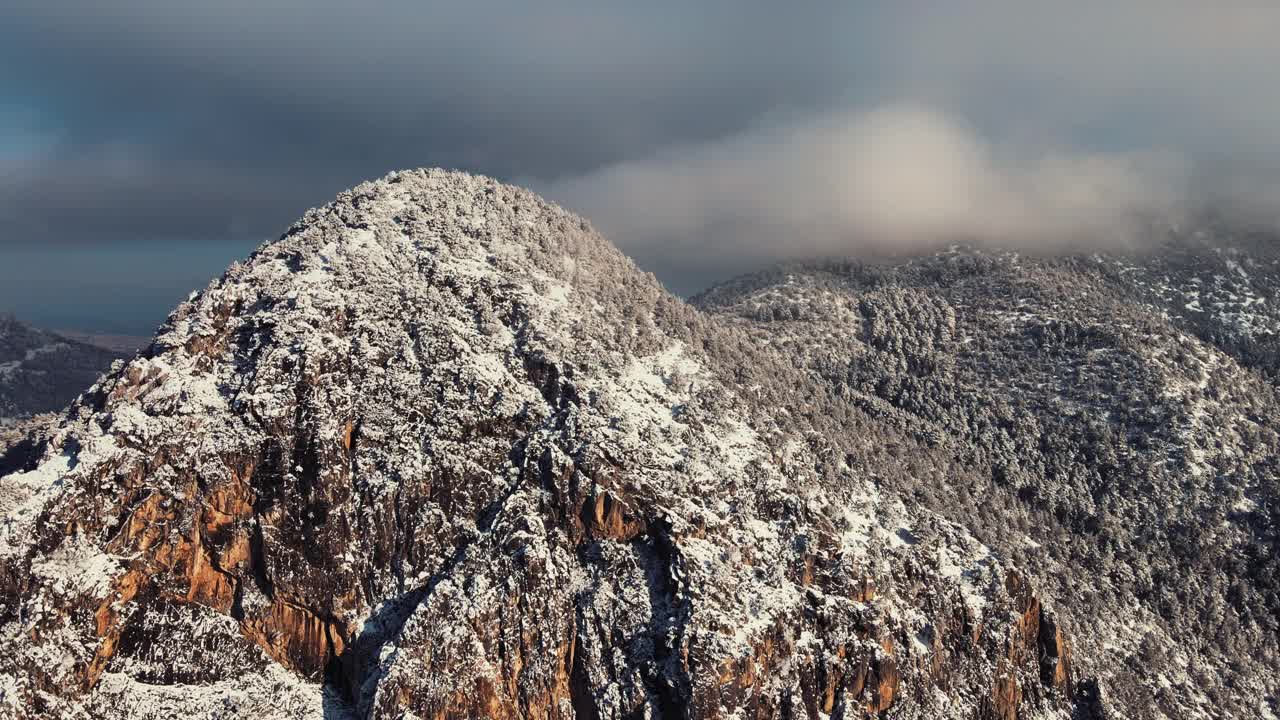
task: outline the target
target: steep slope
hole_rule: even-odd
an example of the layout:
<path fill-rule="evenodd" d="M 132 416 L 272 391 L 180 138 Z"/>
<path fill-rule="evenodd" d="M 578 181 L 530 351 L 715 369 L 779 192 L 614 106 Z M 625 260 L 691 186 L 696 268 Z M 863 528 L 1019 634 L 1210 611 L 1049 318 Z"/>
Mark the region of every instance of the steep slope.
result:
<path fill-rule="evenodd" d="M 30 416 L 62 409 L 80 393 L 94 383 L 112 362 L 125 354 L 32 328 L 16 320 L 13 316 L 0 314 L 0 425 L 9 424 Z"/>
<path fill-rule="evenodd" d="M 829 263 L 789 267 L 732 282 L 694 301 L 806 365 L 832 392 L 954 457 L 954 471 L 929 481 L 930 467 L 891 476 L 890 488 L 972 528 L 983 541 L 1028 569 L 1057 600 L 1068 626 L 1078 628 L 1077 669 L 1102 678 L 1106 697 L 1130 717 L 1268 717 L 1279 711 L 1280 567 L 1276 563 L 1280 508 L 1280 412 L 1269 345 L 1280 328 L 1273 311 L 1280 274 L 1267 247 L 1212 249 L 1204 236 L 1190 236 L 1149 257 L 1092 256 L 1043 259 L 960 249 L 895 264 Z"/>
<path fill-rule="evenodd" d="M 176 310 L 148 349 L 87 392 L 48 439 L 35 438 L 3 459 L 14 471 L 0 479 L 0 708 L 21 717 L 543 717 L 1062 717 L 1096 710 L 1097 695 L 1073 674 L 1069 639 L 1023 575 L 958 527 L 889 490 L 879 474 L 897 453 L 932 452 L 832 397 L 825 386 L 740 330 L 723 328 L 668 294 L 579 219 L 525 191 L 462 174 L 417 170 L 363 185 L 316 211 Z"/>

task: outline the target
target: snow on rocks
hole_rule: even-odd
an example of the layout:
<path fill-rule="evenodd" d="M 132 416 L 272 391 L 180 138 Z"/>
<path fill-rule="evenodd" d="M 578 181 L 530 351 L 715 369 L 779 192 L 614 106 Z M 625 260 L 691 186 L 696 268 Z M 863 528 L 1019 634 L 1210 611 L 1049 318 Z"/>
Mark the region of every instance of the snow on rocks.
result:
<path fill-rule="evenodd" d="M 1069 651 L 1026 629 L 1052 621 L 1027 583 L 958 528 L 880 488 L 863 460 L 871 439 L 836 430 L 850 411 L 824 395 L 804 371 L 671 296 L 580 219 L 528 192 L 481 177 L 432 170 L 395 173 L 339 195 L 177 308 L 149 348 L 81 398 L 35 468 L 2 478 L 7 545 L 0 571 L 0 693 L 20 717 L 125 717 L 131 712 L 291 718 L 343 713 L 363 717 L 786 716 L 893 710 L 901 717 L 970 717 L 976 712 L 1065 717 L 1074 691 L 1068 666 Z"/>

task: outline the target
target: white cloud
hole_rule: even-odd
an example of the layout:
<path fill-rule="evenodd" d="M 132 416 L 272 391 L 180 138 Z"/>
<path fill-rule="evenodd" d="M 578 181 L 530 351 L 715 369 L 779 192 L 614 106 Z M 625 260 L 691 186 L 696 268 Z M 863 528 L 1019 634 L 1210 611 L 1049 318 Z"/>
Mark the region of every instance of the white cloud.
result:
<path fill-rule="evenodd" d="M 714 267 L 732 256 L 762 259 L 867 252 L 893 252 L 946 242 L 961 241 L 1029 247 L 1088 246 L 1134 242 L 1145 219 L 1153 215 L 1168 218 L 1183 207 L 1187 175 L 1184 162 L 1176 154 L 1142 151 L 1107 153 L 1073 151 L 1046 143 L 991 141 L 950 116 L 923 107 L 896 106 L 867 111 L 841 111 L 764 127 L 706 144 L 668 149 L 647 159 L 623 163 L 543 187 L 545 192 L 592 219 L 616 242 L 643 259 L 674 252 L 685 261 Z"/>

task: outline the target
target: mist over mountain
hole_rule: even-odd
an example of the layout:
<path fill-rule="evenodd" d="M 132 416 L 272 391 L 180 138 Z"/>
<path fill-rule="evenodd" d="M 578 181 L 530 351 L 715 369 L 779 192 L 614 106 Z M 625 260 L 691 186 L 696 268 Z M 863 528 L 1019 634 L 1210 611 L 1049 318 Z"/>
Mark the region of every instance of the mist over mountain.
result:
<path fill-rule="evenodd" d="M 902 261 L 810 263 L 747 276 L 681 302 L 578 217 L 527 191 L 481 177 L 432 170 L 396 173 L 339 195 L 176 308 L 149 347 L 86 390 L 54 423 L 30 427 L 0 458 L 0 705 L 13 718 L 800 717 L 1103 718 L 1271 717 L 1278 710 L 1277 417 L 1278 256 L 1266 238 L 1210 227 L 1185 230 L 1161 255 L 1084 254 L 1042 258 L 965 247 Z"/>
<path fill-rule="evenodd" d="M 778 259 L 878 254 L 910 255 L 959 241 L 1041 252 L 1088 249 L 1126 249 L 1150 246 L 1153 221 L 1167 227 L 1191 211 L 1190 169 L 1181 155 L 1157 152 L 1092 152 L 1013 140 L 995 144 L 944 113 L 924 107 L 892 106 L 868 111 L 836 111 L 782 121 L 708 143 L 669 149 L 646 159 L 628 161 L 548 186 L 545 191 L 590 217 L 649 264 L 697 265 L 711 271 L 732 255 L 738 265 L 762 265 Z"/>

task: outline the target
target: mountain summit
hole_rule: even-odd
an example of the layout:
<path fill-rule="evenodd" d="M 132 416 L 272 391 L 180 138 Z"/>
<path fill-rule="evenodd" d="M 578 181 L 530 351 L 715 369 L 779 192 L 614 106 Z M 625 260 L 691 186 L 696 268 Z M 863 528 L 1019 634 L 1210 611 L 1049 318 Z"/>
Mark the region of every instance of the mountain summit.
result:
<path fill-rule="evenodd" d="M 803 371 L 666 293 L 583 221 L 524 190 L 458 173 L 415 170 L 362 185 L 315 211 L 176 309 L 148 349 L 84 394 L 50 438 L 10 451 L 0 489 L 0 707 L 16 718 L 92 717 L 856 717 L 892 709 L 897 716 L 1066 716 L 1080 699 L 1066 635 L 1025 578 L 959 527 L 881 489 L 876 474 L 911 438 L 869 430 L 873 421 L 836 403 Z"/>

